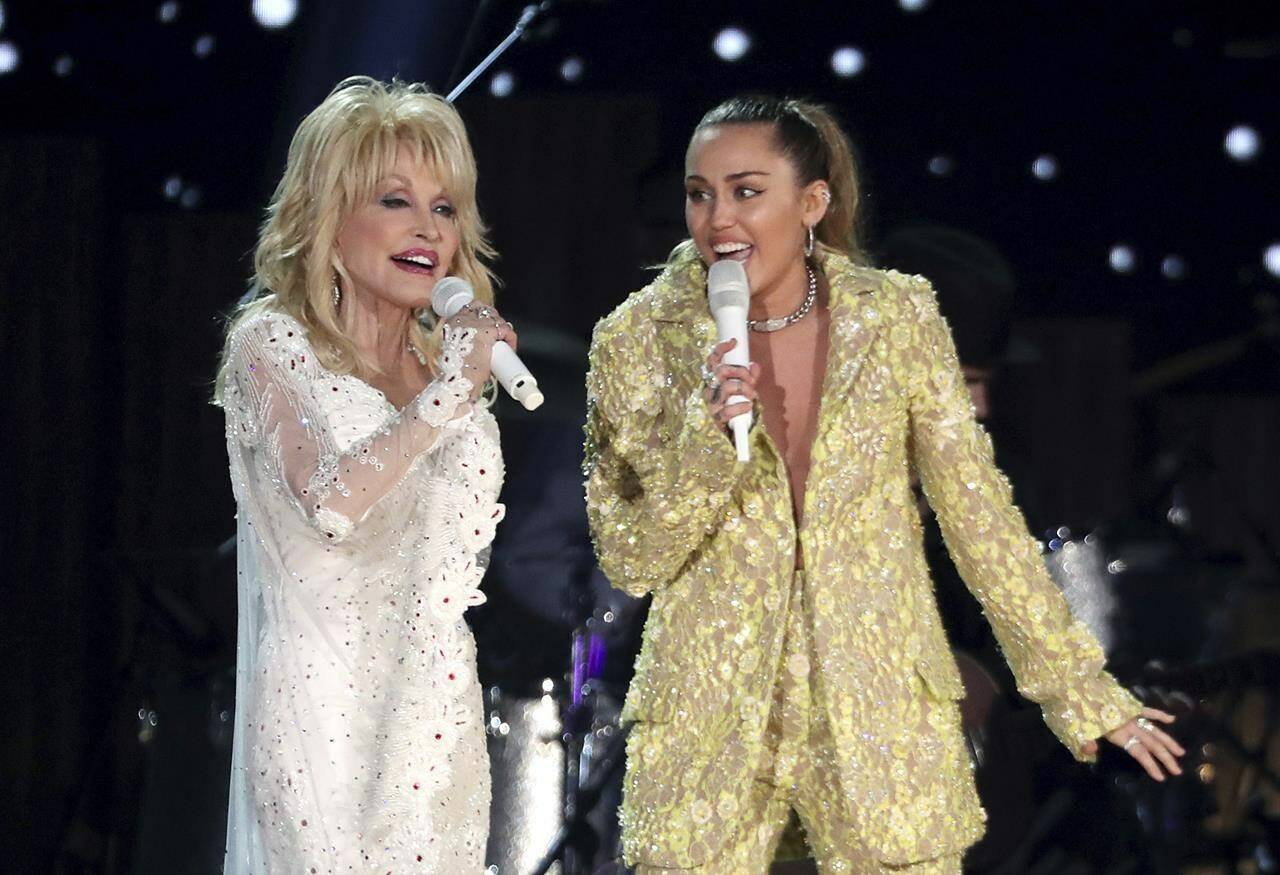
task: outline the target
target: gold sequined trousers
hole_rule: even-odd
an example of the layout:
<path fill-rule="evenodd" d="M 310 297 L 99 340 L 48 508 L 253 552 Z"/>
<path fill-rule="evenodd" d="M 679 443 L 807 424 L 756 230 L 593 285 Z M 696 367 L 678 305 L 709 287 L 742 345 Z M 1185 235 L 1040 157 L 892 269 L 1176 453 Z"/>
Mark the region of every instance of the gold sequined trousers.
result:
<path fill-rule="evenodd" d="M 834 742 L 823 710 L 814 705 L 820 700 L 811 666 L 814 655 L 804 602 L 810 597 L 804 572 L 797 569 L 792 582 L 785 639 L 765 742 L 770 752 L 755 779 L 750 801 L 740 820 L 741 829 L 717 859 L 687 870 L 640 865 L 636 875 L 766 875 L 789 827 L 798 817 L 808 848 L 823 875 L 960 875 L 962 855 L 953 855 L 903 866 L 888 866 L 859 846 L 851 825 L 841 811 Z M 801 850 L 798 834 L 794 844 Z"/>

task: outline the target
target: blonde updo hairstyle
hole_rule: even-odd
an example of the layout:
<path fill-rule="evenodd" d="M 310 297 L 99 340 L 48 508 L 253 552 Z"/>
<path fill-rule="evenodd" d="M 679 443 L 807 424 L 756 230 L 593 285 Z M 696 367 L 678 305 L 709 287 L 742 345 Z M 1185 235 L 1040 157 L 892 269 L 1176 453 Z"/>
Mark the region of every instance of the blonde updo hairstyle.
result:
<path fill-rule="evenodd" d="M 392 173 L 400 146 L 407 146 L 441 183 L 455 208 L 460 243 L 448 272 L 471 283 L 478 301 L 493 303 L 494 278 L 485 262 L 496 254 L 487 240 L 476 202 L 477 167 L 462 120 L 451 104 L 418 83 L 384 82 L 358 75 L 339 82 L 324 101 L 301 122 L 291 141 L 285 171 L 268 205 L 255 252 L 253 284 L 256 294 L 231 316 L 228 337 L 244 322 L 267 310 L 283 312 L 301 322 L 321 364 L 333 372 L 367 376 L 379 370 L 342 331 L 332 293 L 335 275 L 345 291 L 352 286 L 337 249 L 337 239 L 344 222 L 355 210 L 375 197 L 377 185 Z M 411 322 L 409 343 L 433 364 L 438 356 L 441 332 L 429 308 Z M 227 365 L 225 349 L 214 397 L 221 400 Z"/>
<path fill-rule="evenodd" d="M 815 228 L 815 243 L 820 248 L 841 253 L 860 265 L 867 263 L 862 237 L 859 211 L 861 187 L 850 140 L 831 111 L 822 105 L 804 100 L 754 95 L 730 98 L 707 112 L 695 127 L 694 135 L 705 129 L 725 125 L 764 124 L 772 126 L 778 150 L 791 162 L 798 186 L 802 188 L 817 180 L 825 180 L 832 197 L 823 218 Z M 696 252 L 690 240 L 676 247 L 673 257 Z"/>

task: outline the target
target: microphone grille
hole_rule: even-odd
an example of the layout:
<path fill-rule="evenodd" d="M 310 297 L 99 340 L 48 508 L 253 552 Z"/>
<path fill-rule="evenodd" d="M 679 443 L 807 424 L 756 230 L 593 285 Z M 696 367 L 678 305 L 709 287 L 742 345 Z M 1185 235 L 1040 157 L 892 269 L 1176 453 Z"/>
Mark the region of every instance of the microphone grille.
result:
<path fill-rule="evenodd" d="M 432 308 L 437 315 L 442 318 L 449 318 L 474 298 L 474 292 L 472 286 L 464 279 L 454 276 L 447 276 L 436 283 L 432 292 Z"/>
<path fill-rule="evenodd" d="M 708 273 L 708 291 L 710 307 L 713 311 L 723 306 L 731 306 L 748 307 L 750 293 L 746 272 L 741 263 L 730 260 L 722 260 L 711 264 Z"/>

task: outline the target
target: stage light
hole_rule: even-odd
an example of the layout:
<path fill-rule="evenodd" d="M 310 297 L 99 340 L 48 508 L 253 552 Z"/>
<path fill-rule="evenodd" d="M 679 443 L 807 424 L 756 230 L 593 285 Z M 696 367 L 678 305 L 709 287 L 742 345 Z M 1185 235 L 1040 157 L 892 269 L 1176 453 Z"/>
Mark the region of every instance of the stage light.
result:
<path fill-rule="evenodd" d="M 577 82 L 582 78 L 585 68 L 583 60 L 579 57 L 575 56 L 571 56 L 563 61 L 559 71 L 561 78 L 567 82 Z"/>
<path fill-rule="evenodd" d="M 1240 162 L 1250 161 L 1256 157 L 1261 147 L 1261 138 L 1255 129 L 1247 125 L 1237 125 L 1228 132 L 1224 140 L 1224 149 L 1231 158 Z"/>
<path fill-rule="evenodd" d="M 1059 170 L 1059 166 L 1056 158 L 1051 155 L 1046 154 L 1037 157 L 1032 163 L 1031 169 L 1034 176 L 1041 181 L 1048 181 L 1056 178 Z"/>
<path fill-rule="evenodd" d="M 508 71 L 499 71 L 491 78 L 489 89 L 491 94 L 496 97 L 505 98 L 513 93 L 515 86 L 515 79 L 513 74 Z"/>
<path fill-rule="evenodd" d="M 202 197 L 202 193 L 200 189 L 193 186 L 188 186 L 182 193 L 179 199 L 181 206 L 187 209 L 192 209 L 199 205 Z"/>
<path fill-rule="evenodd" d="M 831 66 L 836 75 L 846 79 L 857 75 L 863 70 L 866 64 L 866 58 L 862 51 L 853 47 L 846 46 L 835 49 L 831 57 Z"/>
<path fill-rule="evenodd" d="M 1265 249 L 1263 259 L 1267 271 L 1277 278 L 1280 278 L 1280 243 L 1273 243 Z"/>
<path fill-rule="evenodd" d="M 55 75 L 62 77 L 70 75 L 74 68 L 74 62 L 70 55 L 63 54 L 56 58 L 53 67 Z"/>
<path fill-rule="evenodd" d="M 943 154 L 932 156 L 928 163 L 928 170 L 932 175 L 941 177 L 950 175 L 954 169 L 954 161 L 950 156 Z"/>
<path fill-rule="evenodd" d="M 171 175 L 165 180 L 162 190 L 165 198 L 169 200 L 176 200 L 182 192 L 182 181 L 180 177 L 176 175 Z"/>
<path fill-rule="evenodd" d="M 1171 280 L 1180 280 L 1185 277 L 1187 270 L 1187 266 L 1185 260 L 1181 256 L 1174 254 L 1166 255 L 1161 264 L 1161 271 L 1164 276 Z"/>
<path fill-rule="evenodd" d="M 2 32 L 6 21 L 6 17 L 4 4 L 0 1 L 0 32 Z"/>
<path fill-rule="evenodd" d="M 216 45 L 216 40 L 211 34 L 203 34 L 197 38 L 193 46 L 194 55 L 202 59 L 206 58 L 212 54 Z"/>
<path fill-rule="evenodd" d="M 1134 249 L 1126 244 L 1116 244 L 1109 252 L 1109 264 L 1116 273 L 1127 274 L 1132 273 L 1136 267 L 1137 259 Z"/>
<path fill-rule="evenodd" d="M 298 9 L 297 0 L 252 0 L 252 13 L 258 24 L 267 29 L 277 29 L 285 27 L 294 22 Z"/>
<path fill-rule="evenodd" d="M 157 10 L 157 17 L 160 22 L 168 25 L 177 19 L 180 8 L 179 3 L 169 0 L 169 2 L 165 2 L 160 5 Z"/>
<path fill-rule="evenodd" d="M 736 27 L 728 27 L 721 30 L 714 38 L 713 47 L 715 53 L 722 61 L 733 62 L 740 60 L 750 50 L 752 41 L 749 35 L 741 29 Z"/>
<path fill-rule="evenodd" d="M 918 12 L 927 7 L 929 0 L 899 0 L 899 5 L 904 11 L 911 12 Z"/>
<path fill-rule="evenodd" d="M 11 73 L 20 65 L 20 54 L 15 44 L 8 41 L 0 42 L 0 75 Z"/>

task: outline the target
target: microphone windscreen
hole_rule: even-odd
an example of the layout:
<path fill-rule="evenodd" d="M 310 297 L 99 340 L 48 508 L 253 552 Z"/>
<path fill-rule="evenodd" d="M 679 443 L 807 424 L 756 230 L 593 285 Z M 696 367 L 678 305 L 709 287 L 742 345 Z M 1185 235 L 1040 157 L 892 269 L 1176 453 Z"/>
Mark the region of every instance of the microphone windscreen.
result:
<path fill-rule="evenodd" d="M 452 276 L 447 276 L 436 283 L 432 292 L 432 308 L 439 318 L 450 318 L 474 298 L 474 292 L 470 283 L 460 277 Z"/>
<path fill-rule="evenodd" d="M 748 282 L 745 270 L 741 263 L 731 260 L 720 260 L 711 265 L 708 272 L 708 284 L 709 306 L 713 312 L 725 306 L 748 307 L 750 295 Z"/>

